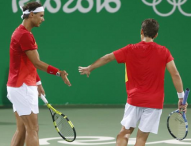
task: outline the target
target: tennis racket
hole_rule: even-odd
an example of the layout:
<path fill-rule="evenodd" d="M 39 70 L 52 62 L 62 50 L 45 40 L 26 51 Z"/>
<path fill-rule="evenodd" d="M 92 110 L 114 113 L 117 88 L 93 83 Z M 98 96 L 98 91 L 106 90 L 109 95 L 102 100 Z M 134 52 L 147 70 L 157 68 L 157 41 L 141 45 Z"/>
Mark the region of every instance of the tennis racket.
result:
<path fill-rule="evenodd" d="M 178 110 L 174 110 L 176 111 L 171 112 L 168 117 L 167 120 L 167 128 L 169 132 L 172 136 L 173 137 L 178 140 L 182 140 L 187 137 L 188 131 L 188 123 L 186 117 L 186 115 L 184 111 L 182 112 Z M 185 92 L 184 98 L 182 104 L 185 105 L 189 94 L 190 90 L 187 88 Z"/>
<path fill-rule="evenodd" d="M 61 137 L 68 142 L 73 142 L 76 138 L 76 132 L 74 126 L 70 120 L 62 113 L 58 111 L 50 105 L 44 95 L 41 94 L 41 98 L 46 105 L 50 111 L 52 118 L 55 128 Z"/>

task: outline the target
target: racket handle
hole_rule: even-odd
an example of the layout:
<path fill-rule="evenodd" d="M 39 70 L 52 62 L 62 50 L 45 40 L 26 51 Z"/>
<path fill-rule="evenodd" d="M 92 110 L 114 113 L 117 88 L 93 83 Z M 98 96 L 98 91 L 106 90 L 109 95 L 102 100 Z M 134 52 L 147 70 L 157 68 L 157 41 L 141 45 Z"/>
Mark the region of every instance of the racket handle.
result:
<path fill-rule="evenodd" d="M 184 98 L 182 104 L 185 105 L 187 101 L 187 100 L 190 90 L 188 87 L 185 92 Z"/>
<path fill-rule="evenodd" d="M 45 104 L 48 104 L 48 102 L 44 95 L 42 94 L 41 93 L 41 98 Z"/>

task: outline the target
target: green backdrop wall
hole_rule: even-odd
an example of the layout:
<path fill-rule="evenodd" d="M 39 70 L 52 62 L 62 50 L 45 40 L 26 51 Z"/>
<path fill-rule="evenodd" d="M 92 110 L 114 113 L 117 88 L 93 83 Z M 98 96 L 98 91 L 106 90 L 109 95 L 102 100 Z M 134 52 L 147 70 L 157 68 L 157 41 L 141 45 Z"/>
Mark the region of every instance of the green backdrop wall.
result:
<path fill-rule="evenodd" d="M 60 78 L 46 73 L 39 70 L 38 72 L 41 78 L 49 102 L 53 104 L 125 104 L 127 98 L 125 89 L 124 68 L 124 64 L 118 64 L 114 61 L 92 72 L 89 78 L 82 76 L 78 73 L 78 66 L 86 66 L 93 62 L 100 57 L 106 54 L 123 47 L 130 43 L 136 43 L 140 41 L 140 26 L 142 21 L 147 18 L 155 18 L 160 24 L 159 36 L 155 41 L 160 44 L 165 46 L 171 51 L 178 69 L 181 75 L 184 84 L 184 88 L 191 87 L 191 40 L 190 36 L 191 30 L 191 1 L 189 0 L 126 0 L 36 0 L 41 2 L 45 8 L 45 20 L 40 27 L 32 30 L 39 48 L 39 52 L 41 60 L 61 69 L 66 70 L 69 74 L 69 78 L 72 84 L 71 87 L 66 86 Z M 9 47 L 11 35 L 15 28 L 22 23 L 21 17 L 21 12 L 19 5 L 25 4 L 28 0 L 5 0 L 0 2 L 1 7 L 0 12 L 1 23 L 0 24 L 1 31 L 0 40 L 0 64 L 1 68 L 0 75 L 0 105 L 11 105 L 6 96 L 6 84 L 8 75 L 9 61 Z M 165 104 L 177 104 L 177 95 L 168 72 L 166 72 L 165 79 Z M 189 102 L 191 101 L 190 97 Z"/>

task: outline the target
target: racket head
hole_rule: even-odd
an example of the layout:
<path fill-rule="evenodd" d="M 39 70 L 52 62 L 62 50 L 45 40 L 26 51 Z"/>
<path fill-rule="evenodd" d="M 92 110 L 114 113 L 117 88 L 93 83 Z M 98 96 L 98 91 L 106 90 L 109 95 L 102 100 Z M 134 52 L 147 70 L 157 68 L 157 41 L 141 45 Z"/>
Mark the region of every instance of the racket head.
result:
<path fill-rule="evenodd" d="M 181 112 L 178 110 L 171 112 L 168 117 L 167 120 L 167 128 L 172 137 L 173 137 L 178 140 L 182 140 L 185 139 L 188 133 L 188 124 L 185 113 L 183 112 Z"/>
<path fill-rule="evenodd" d="M 61 137 L 68 142 L 73 142 L 76 138 L 76 131 L 73 124 L 68 118 L 68 117 L 63 114 L 55 109 L 50 105 L 49 104 L 49 109 L 52 116 L 52 118 L 55 128 Z"/>

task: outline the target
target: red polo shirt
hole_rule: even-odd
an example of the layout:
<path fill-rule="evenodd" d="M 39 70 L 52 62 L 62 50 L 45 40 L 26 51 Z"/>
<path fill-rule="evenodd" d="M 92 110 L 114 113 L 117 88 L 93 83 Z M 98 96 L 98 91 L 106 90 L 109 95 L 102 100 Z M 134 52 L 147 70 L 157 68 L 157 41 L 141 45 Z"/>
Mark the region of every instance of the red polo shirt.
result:
<path fill-rule="evenodd" d="M 19 87 L 24 83 L 28 85 L 29 86 L 36 86 L 36 82 L 40 80 L 37 73 L 36 69 L 32 63 L 27 56 L 25 52 L 25 51 L 29 50 L 33 50 L 38 48 L 32 33 L 27 30 L 23 25 L 20 25 L 13 33 L 11 38 L 10 49 L 10 56 L 9 73 L 7 86 L 14 87 Z"/>
<path fill-rule="evenodd" d="M 164 96 L 164 79 L 166 64 L 171 61 L 173 60 L 173 58 L 169 50 L 165 47 L 157 44 L 158 43 L 152 42 L 145 42 L 143 41 L 139 43 L 127 45 L 126 47 L 120 49 L 113 52 L 115 56 L 118 63 L 125 63 L 126 65 L 126 90 L 128 95 L 127 102 L 131 105 L 141 107 L 156 108 L 161 109 L 163 108 Z"/>

